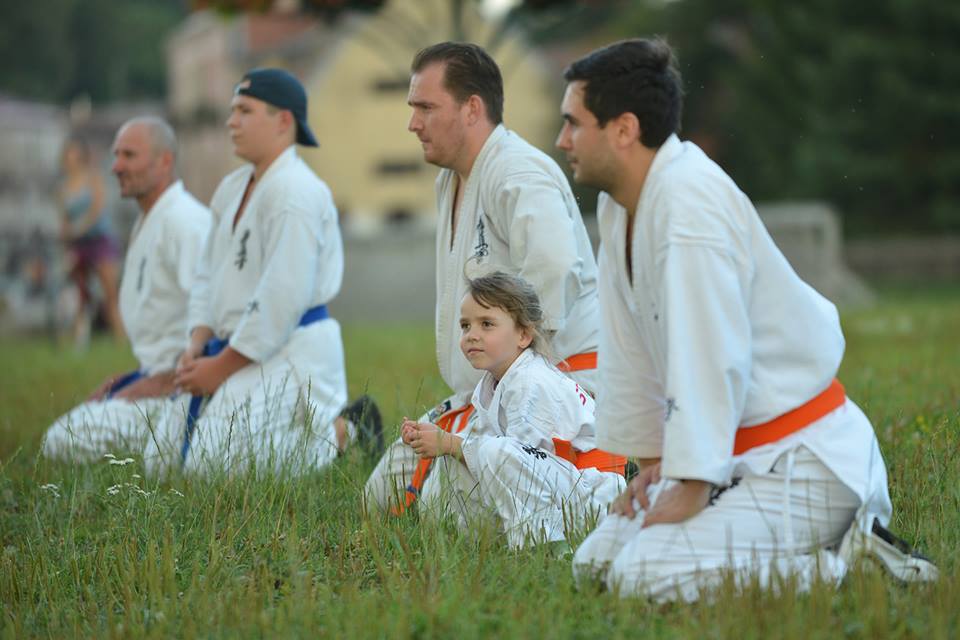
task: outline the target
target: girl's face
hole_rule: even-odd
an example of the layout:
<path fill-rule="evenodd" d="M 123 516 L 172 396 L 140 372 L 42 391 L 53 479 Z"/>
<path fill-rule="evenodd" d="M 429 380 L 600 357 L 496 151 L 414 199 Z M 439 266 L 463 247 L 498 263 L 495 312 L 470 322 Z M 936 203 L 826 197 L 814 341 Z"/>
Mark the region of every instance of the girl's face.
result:
<path fill-rule="evenodd" d="M 513 319 L 504 309 L 497 307 L 486 308 L 478 302 L 468 293 L 462 301 L 460 322 L 461 330 L 460 347 L 465 356 L 474 368 L 489 371 L 497 380 L 501 379 L 507 370 L 521 352 L 531 344 L 532 337 L 527 330 L 517 326 Z"/>

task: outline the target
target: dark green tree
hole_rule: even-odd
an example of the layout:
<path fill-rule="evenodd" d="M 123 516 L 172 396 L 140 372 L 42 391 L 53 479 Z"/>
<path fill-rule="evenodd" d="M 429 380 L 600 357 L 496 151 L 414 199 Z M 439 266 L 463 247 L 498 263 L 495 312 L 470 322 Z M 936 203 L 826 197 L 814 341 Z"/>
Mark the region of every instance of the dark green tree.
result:
<path fill-rule="evenodd" d="M 6 2 L 0 22 L 0 88 L 3 92 L 31 99 L 64 102 L 84 93 L 98 103 L 121 99 L 156 98 L 164 95 L 166 86 L 164 40 L 170 29 L 186 15 L 186 3 L 179 0 L 32 0 L 31 2 Z"/>
<path fill-rule="evenodd" d="M 792 3 L 758 0 L 679 0 L 662 6 L 635 10 L 614 27 L 619 35 L 663 33 L 678 51 L 687 92 L 684 134 L 700 142 L 755 200 L 816 197 L 835 203 L 845 215 L 846 230 L 855 233 L 960 231 L 960 5 L 929 0 L 850 0 L 838 3 L 825 0 Z"/>

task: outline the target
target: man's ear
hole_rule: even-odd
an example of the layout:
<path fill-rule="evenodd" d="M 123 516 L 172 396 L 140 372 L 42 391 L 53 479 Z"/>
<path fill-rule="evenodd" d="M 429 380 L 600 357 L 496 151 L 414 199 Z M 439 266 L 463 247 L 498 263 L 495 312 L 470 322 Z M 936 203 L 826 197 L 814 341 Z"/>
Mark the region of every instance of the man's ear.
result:
<path fill-rule="evenodd" d="M 639 142 L 641 138 L 641 130 L 639 121 L 636 115 L 631 112 L 624 112 L 612 120 L 608 125 L 612 124 L 615 128 L 615 137 L 616 143 L 620 146 L 627 146 L 635 142 Z"/>
<path fill-rule="evenodd" d="M 296 123 L 292 113 L 288 110 L 282 110 L 279 112 L 280 118 L 279 120 L 280 124 L 280 133 L 287 133 L 292 128 L 295 133 L 296 127 Z"/>
<path fill-rule="evenodd" d="M 168 150 L 165 150 L 160 153 L 159 158 L 160 163 L 163 169 L 168 172 L 173 173 L 175 168 L 175 161 L 174 156 L 172 152 Z"/>
<path fill-rule="evenodd" d="M 487 117 L 485 104 L 480 96 L 475 94 L 470 96 L 464 104 L 467 110 L 467 114 L 468 124 L 473 125 Z"/>

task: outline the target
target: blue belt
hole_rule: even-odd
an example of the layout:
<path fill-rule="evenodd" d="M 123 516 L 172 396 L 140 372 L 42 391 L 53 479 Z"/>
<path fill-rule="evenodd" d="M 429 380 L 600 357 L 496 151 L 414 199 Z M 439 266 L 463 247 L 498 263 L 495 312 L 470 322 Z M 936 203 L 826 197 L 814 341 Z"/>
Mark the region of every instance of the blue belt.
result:
<path fill-rule="evenodd" d="M 181 464 L 185 461 L 188 454 L 202 404 L 205 396 L 195 395 L 190 399 L 184 433 L 184 437 L 181 449 Z M 329 314 L 326 305 L 319 305 L 307 310 L 301 317 L 298 323 L 299 328 L 329 318 Z M 218 355 L 229 343 L 229 338 L 223 339 L 214 337 L 207 341 L 203 347 L 202 356 L 207 357 Z"/>
<path fill-rule="evenodd" d="M 113 382 L 105 395 L 105 399 L 112 398 L 114 394 L 145 376 L 141 371 L 135 370 L 119 377 Z"/>

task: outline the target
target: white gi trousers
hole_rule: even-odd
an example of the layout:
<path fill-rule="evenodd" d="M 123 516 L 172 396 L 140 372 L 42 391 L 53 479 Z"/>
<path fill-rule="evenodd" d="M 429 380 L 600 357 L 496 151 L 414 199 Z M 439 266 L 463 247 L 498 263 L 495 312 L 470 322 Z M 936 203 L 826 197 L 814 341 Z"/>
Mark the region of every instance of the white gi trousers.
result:
<path fill-rule="evenodd" d="M 133 401 L 118 399 L 85 402 L 75 407 L 55 421 L 45 435 L 42 447 L 43 455 L 50 458 L 72 460 L 83 463 L 96 461 L 108 453 L 141 453 L 155 431 L 160 418 L 177 407 L 185 414 L 190 397 L 184 394 L 173 398 L 144 398 Z"/>
<path fill-rule="evenodd" d="M 718 585 L 731 572 L 739 585 L 756 578 L 763 587 L 775 587 L 777 577 L 793 576 L 802 591 L 816 579 L 839 580 L 846 568 L 842 560 L 822 548 L 837 545 L 851 526 L 862 500 L 805 446 L 781 454 L 768 474 L 743 476 L 698 514 L 684 523 L 655 525 L 642 529 L 643 511 L 633 519 L 610 514 L 576 551 L 572 570 L 581 587 L 592 580 L 603 580 L 609 589 L 618 589 L 621 596 L 644 596 L 656 601 L 697 600 L 702 589 Z M 648 489 L 651 500 L 674 481 L 664 480 Z"/>
<path fill-rule="evenodd" d="M 276 355 L 263 362 L 249 365 L 230 376 L 202 407 L 185 459 L 181 457 L 186 424 L 186 411 L 177 410 L 166 413 L 158 425 L 156 438 L 148 443 L 144 456 L 148 473 L 162 475 L 178 468 L 189 474 L 241 473 L 252 468 L 259 472 L 297 474 L 325 466 L 336 458 L 338 450 L 334 421 L 346 403 L 346 385 L 339 325 L 333 318 L 297 328 L 288 344 Z"/>
<path fill-rule="evenodd" d="M 567 460 L 509 437 L 467 437 L 462 444 L 466 465 L 447 456 L 435 459 L 422 488 L 419 500 L 421 513 L 438 518 L 451 515 L 463 531 L 471 531 L 484 522 L 496 522 L 504 530 L 510 547 L 521 548 L 529 544 L 566 540 L 570 533 L 584 534 L 605 517 L 608 505 L 625 487 L 624 478 L 620 474 L 589 469 L 578 469 Z M 398 440 L 391 446 L 366 485 L 367 503 L 385 510 L 404 497 L 403 491 L 420 459 L 411 448 Z"/>

